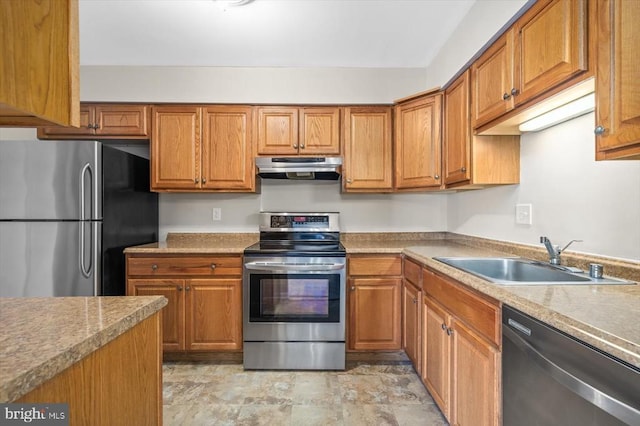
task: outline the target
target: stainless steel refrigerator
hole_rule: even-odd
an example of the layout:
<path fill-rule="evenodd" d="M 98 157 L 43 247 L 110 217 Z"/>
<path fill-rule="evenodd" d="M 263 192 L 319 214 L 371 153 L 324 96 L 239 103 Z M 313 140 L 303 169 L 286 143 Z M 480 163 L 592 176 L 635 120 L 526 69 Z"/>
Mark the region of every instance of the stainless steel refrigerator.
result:
<path fill-rule="evenodd" d="M 97 295 L 125 295 L 125 269 L 123 249 L 128 246 L 158 241 L 158 195 L 149 191 L 149 160 L 94 141 L 0 141 L 0 297 L 92 296 Z"/>

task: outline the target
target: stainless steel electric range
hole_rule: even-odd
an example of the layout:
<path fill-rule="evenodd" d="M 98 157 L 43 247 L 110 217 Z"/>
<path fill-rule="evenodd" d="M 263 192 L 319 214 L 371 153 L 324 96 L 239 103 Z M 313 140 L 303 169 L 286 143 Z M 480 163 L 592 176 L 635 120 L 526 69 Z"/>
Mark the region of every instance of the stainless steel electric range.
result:
<path fill-rule="evenodd" d="M 339 370 L 345 370 L 345 342 L 346 252 L 340 241 L 338 213 L 287 213 L 261 212 L 260 217 L 260 241 L 244 250 L 243 295 L 243 305 L 244 369 Z"/>

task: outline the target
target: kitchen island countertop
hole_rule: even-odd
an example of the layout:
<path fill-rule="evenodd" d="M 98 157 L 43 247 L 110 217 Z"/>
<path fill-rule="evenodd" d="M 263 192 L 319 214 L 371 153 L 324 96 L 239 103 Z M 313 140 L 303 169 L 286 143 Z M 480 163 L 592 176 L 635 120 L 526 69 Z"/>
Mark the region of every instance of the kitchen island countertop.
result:
<path fill-rule="evenodd" d="M 139 297 L 63 297 L 41 298 L 0 298 L 0 322 L 3 326 L 0 332 L 0 402 L 8 402 L 16 400 L 132 328 L 161 309 L 168 303 L 163 296 L 141 296 Z"/>

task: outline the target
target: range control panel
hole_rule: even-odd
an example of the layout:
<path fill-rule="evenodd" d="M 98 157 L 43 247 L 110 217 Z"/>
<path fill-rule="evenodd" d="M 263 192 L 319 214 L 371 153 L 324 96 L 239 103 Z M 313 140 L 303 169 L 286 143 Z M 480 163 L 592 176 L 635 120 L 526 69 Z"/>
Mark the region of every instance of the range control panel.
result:
<path fill-rule="evenodd" d="M 260 214 L 260 231 L 308 231 L 312 230 L 324 232 L 339 232 L 338 219 L 339 213 L 268 213 L 264 212 Z"/>

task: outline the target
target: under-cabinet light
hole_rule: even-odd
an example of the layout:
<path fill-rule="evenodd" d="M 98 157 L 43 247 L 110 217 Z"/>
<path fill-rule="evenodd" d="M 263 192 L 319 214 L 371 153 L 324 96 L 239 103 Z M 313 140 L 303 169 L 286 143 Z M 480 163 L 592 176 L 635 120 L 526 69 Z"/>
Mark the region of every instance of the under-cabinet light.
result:
<path fill-rule="evenodd" d="M 519 131 L 524 132 L 539 131 L 590 112 L 595 109 L 595 94 L 591 93 L 552 110 L 525 122 L 519 125 Z"/>

